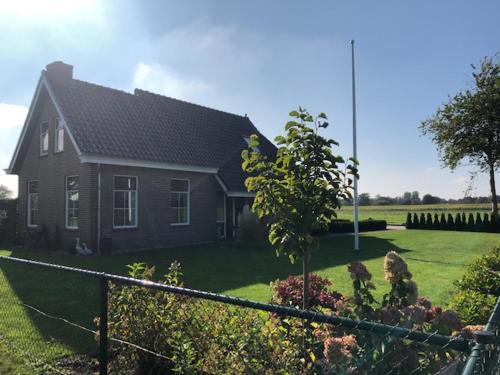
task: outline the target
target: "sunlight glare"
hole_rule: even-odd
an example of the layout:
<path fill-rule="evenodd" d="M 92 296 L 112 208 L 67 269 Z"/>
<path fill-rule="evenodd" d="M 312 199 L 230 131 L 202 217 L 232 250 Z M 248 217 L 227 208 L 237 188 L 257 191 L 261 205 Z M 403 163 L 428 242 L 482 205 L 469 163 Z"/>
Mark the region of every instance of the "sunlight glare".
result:
<path fill-rule="evenodd" d="M 70 17 L 84 13 L 90 13 L 95 5 L 95 0 L 0 0 L 0 15 L 5 16 L 11 16 L 26 20 L 38 20 L 62 17 Z"/>

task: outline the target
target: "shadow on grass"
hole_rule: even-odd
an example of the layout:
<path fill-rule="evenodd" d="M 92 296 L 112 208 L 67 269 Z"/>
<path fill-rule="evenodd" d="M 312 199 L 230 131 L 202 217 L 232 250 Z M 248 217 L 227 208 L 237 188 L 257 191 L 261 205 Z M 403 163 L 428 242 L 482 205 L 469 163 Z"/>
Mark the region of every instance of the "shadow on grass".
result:
<path fill-rule="evenodd" d="M 94 256 L 85 258 L 39 251 L 18 250 L 12 251 L 12 256 L 119 274 L 127 274 L 126 265 L 136 262 L 143 262 L 157 267 L 157 276 L 165 274 L 171 261 L 177 260 L 181 263 L 184 275 L 184 280 L 187 287 L 216 292 L 223 292 L 257 284 L 268 284 L 272 281 L 285 278 L 292 274 L 301 274 L 301 267 L 299 263 L 293 265 L 284 257 L 278 257 L 270 246 L 252 246 L 228 242 L 139 252 L 98 257 Z M 20 302 L 38 309 L 50 315 L 67 319 L 72 322 L 94 329 L 93 319 L 99 311 L 98 300 L 98 281 L 92 278 L 49 269 L 0 260 L 0 267 L 9 285 L 0 285 L 0 288 L 11 288 Z M 361 251 L 355 253 L 352 249 L 353 240 L 352 236 L 341 236 L 332 238 L 322 237 L 319 247 L 311 254 L 311 270 L 315 271 L 346 264 L 354 260 L 362 261 L 377 258 L 383 258 L 389 249 L 403 253 L 409 251 L 395 246 L 390 239 L 382 239 L 374 236 L 366 235 L 361 237 Z M 26 312 L 36 328 L 47 340 L 55 339 L 62 342 L 74 350 L 80 352 L 93 352 L 97 347 L 92 335 L 69 326 L 61 321 L 48 318 L 25 307 Z M 22 321 L 25 317 L 19 317 L 19 330 L 30 324 Z"/>

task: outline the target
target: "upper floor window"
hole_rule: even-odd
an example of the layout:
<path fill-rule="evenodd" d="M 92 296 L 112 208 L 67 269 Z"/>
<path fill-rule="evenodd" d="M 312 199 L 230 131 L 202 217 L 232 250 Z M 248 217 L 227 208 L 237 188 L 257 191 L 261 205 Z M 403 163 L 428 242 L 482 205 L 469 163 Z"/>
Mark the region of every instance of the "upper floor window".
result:
<path fill-rule="evenodd" d="M 171 213 L 171 225 L 186 225 L 190 223 L 190 187 L 189 180 L 181 179 L 172 179 L 170 189 Z"/>
<path fill-rule="evenodd" d="M 27 226 L 32 228 L 37 227 L 38 223 L 38 181 L 28 181 L 27 214 Z"/>
<path fill-rule="evenodd" d="M 137 177 L 133 176 L 114 176 L 114 186 L 113 209 L 113 224 L 114 228 L 132 228 L 137 227 Z"/>
<path fill-rule="evenodd" d="M 250 143 L 250 137 L 244 136 L 243 138 L 249 147 Z M 259 147 L 252 147 L 252 149 L 255 153 L 256 152 L 260 153 L 260 151 Z"/>
<path fill-rule="evenodd" d="M 78 229 L 79 207 L 79 176 L 68 176 L 66 179 L 66 201 L 65 224 L 67 229 Z"/>
<path fill-rule="evenodd" d="M 64 129 L 63 124 L 61 119 L 57 118 L 55 124 L 55 141 L 54 152 L 62 152 L 64 149 Z"/>
<path fill-rule="evenodd" d="M 48 154 L 49 146 L 49 126 L 48 122 L 43 122 L 40 127 L 40 155 L 46 155 Z"/>

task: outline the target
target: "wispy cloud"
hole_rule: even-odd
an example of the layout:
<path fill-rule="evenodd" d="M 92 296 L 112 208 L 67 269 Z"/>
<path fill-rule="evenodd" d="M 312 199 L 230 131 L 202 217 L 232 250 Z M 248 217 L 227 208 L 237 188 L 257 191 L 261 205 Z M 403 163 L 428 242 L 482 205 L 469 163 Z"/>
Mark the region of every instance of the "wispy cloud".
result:
<path fill-rule="evenodd" d="M 193 99 L 208 92 L 213 91 L 213 87 L 204 81 L 195 79 L 182 77 L 169 67 L 155 63 L 149 64 L 141 62 L 136 65 L 132 84 L 136 87 L 157 93 L 181 99 Z"/>
<path fill-rule="evenodd" d="M 28 109 L 25 106 L 5 103 L 0 103 L 0 133 L 4 133 L 13 129 L 21 128 L 23 124 L 27 114 Z"/>

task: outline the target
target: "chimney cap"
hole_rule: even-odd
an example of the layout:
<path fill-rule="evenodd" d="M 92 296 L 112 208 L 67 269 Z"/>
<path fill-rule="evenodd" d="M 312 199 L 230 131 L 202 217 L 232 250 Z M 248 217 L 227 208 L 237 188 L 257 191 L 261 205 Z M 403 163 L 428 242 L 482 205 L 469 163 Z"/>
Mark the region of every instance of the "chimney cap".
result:
<path fill-rule="evenodd" d="M 55 61 L 50 63 L 46 66 L 46 70 L 48 77 L 57 83 L 63 83 L 68 81 L 73 78 L 73 66 L 65 63 L 61 61 Z"/>

